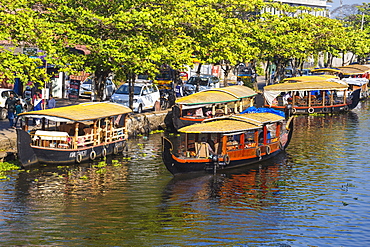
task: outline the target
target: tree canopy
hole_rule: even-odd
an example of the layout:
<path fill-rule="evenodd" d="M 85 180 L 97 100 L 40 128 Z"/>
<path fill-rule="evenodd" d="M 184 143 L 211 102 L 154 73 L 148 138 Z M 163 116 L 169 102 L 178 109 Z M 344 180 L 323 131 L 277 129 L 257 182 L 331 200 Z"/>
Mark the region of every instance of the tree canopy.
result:
<path fill-rule="evenodd" d="M 323 17 L 317 17 L 307 14 L 298 14 L 298 10 L 281 4 L 272 6 L 284 10 L 278 15 L 272 15 L 263 10 L 267 3 L 261 0 L 223 0 L 177 0 L 162 1 L 154 0 L 101 0 L 97 1 L 81 0 L 4 0 L 0 5 L 0 40 L 4 44 L 10 44 L 17 48 L 30 47 L 37 47 L 38 51 L 33 57 L 0 44 L 0 76 L 13 81 L 16 76 L 24 83 L 34 82 L 44 83 L 49 77 L 44 67 L 45 61 L 63 71 L 70 72 L 82 70 L 93 73 L 103 83 L 106 76 L 111 73 L 124 80 L 132 75 L 145 73 L 154 76 L 163 63 L 179 70 L 185 65 L 191 65 L 194 55 L 204 63 L 213 64 L 227 64 L 233 67 L 241 62 L 276 60 L 282 63 L 293 59 L 302 61 L 321 52 L 327 52 L 337 57 L 342 51 L 351 51 L 364 56 L 369 52 L 368 21 L 363 26 L 363 31 L 358 31 L 357 26 L 350 27 L 345 25 L 341 21 Z M 77 49 L 84 46 L 85 55 L 80 54 Z M 368 10 L 368 6 L 364 4 L 363 11 Z M 365 19 L 369 18 L 366 11 Z"/>

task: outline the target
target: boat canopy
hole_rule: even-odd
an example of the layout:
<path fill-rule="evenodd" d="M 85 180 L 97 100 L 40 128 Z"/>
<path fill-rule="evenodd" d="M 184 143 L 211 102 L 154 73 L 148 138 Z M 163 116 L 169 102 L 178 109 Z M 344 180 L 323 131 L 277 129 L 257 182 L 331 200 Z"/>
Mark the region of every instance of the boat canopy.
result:
<path fill-rule="evenodd" d="M 206 105 L 219 103 L 223 103 L 234 102 L 244 98 L 252 97 L 258 94 L 253 90 L 248 87 L 237 85 L 234 86 L 232 86 L 221 88 L 214 88 L 199 92 L 180 98 L 176 100 L 176 104 L 181 105 L 185 108 L 199 107 L 199 105 Z"/>
<path fill-rule="evenodd" d="M 69 106 L 50 109 L 35 111 L 25 112 L 18 115 L 23 117 L 38 118 L 44 118 L 48 119 L 52 121 L 61 122 L 74 121 L 78 122 L 99 119 L 111 116 L 115 116 L 132 112 L 130 108 L 120 104 L 109 102 L 91 102 L 75 105 Z"/>
<path fill-rule="evenodd" d="M 369 81 L 368 79 L 364 78 L 343 78 L 342 80 L 349 84 L 349 85 L 353 85 L 360 86 L 367 84 Z"/>
<path fill-rule="evenodd" d="M 202 123 L 192 125 L 184 127 L 178 130 L 179 132 L 184 133 L 220 133 L 227 134 L 234 133 L 239 133 L 243 131 L 250 130 L 259 129 L 265 124 L 277 122 L 284 120 L 284 117 L 271 113 L 252 113 L 248 114 L 244 114 L 227 116 L 228 117 L 215 118 L 203 121 Z"/>
<path fill-rule="evenodd" d="M 291 83 L 285 83 L 270 85 L 264 87 L 264 97 L 270 106 L 272 105 L 272 101 L 279 95 L 283 92 L 287 93 L 291 91 L 303 91 L 326 90 L 345 90 L 348 88 L 348 84 L 344 81 L 337 79 L 326 79 L 328 80 L 315 81 L 311 81 Z"/>
<path fill-rule="evenodd" d="M 326 73 L 324 72 L 333 73 L 341 73 L 344 75 L 361 75 L 365 73 L 369 73 L 370 71 L 370 67 L 365 65 L 353 64 L 355 65 L 340 66 L 342 67 L 332 68 L 322 68 L 310 70 L 314 73 Z"/>
<path fill-rule="evenodd" d="M 337 68 L 345 75 L 361 75 L 365 73 L 370 72 L 370 67 L 364 65 L 354 64 L 355 65 L 350 65 L 339 67 Z"/>
<path fill-rule="evenodd" d="M 311 72 L 314 73 L 323 73 L 327 72 L 334 73 L 340 73 L 341 71 L 337 68 L 314 68 L 316 69 L 312 69 Z"/>
<path fill-rule="evenodd" d="M 321 81 L 323 80 L 332 79 L 339 79 L 337 76 L 333 75 L 327 75 L 323 74 L 325 75 L 314 75 L 302 76 L 286 78 L 283 81 L 283 83 L 303 82 Z"/>

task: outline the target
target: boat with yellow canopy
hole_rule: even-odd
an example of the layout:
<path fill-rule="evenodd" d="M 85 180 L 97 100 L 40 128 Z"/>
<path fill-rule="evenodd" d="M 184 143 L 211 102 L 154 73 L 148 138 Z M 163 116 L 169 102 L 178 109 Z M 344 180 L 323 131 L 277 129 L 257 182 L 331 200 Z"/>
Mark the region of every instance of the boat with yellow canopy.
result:
<path fill-rule="evenodd" d="M 172 109 L 172 124 L 176 130 L 182 127 L 196 123 L 199 123 L 206 119 L 216 117 L 238 113 L 253 105 L 254 96 L 258 94 L 249 87 L 238 85 L 219 88 L 213 88 L 176 99 L 175 105 Z"/>
<path fill-rule="evenodd" d="M 331 113 L 350 110 L 356 107 L 359 101 L 360 94 L 360 90 L 356 90 L 349 95 L 347 94 L 348 88 L 348 84 L 341 80 L 333 78 L 325 79 L 319 79 L 314 76 L 312 80 L 306 78 L 303 82 L 285 83 L 271 85 L 264 87 L 264 91 L 265 107 L 270 107 L 277 110 L 286 111 L 287 108 L 291 110 L 293 114 Z"/>
<path fill-rule="evenodd" d="M 347 83 L 349 87 L 347 92 L 352 92 L 358 89 L 362 90 L 360 91 L 360 99 L 365 99 L 369 97 L 369 93 L 370 66 L 364 65 L 355 64 L 333 68 L 325 68 L 313 69 L 312 72 L 314 75 L 325 76 L 331 75 L 332 76 L 336 76 Z"/>
<path fill-rule="evenodd" d="M 162 136 L 162 159 L 168 170 L 173 174 L 211 170 L 227 169 L 251 164 L 271 158 L 278 154 L 287 148 L 293 132 L 293 118 L 291 117 L 288 121 L 282 116 L 272 113 L 264 112 L 266 113 L 251 113 L 225 116 L 206 120 L 201 123 L 188 126 L 179 129 L 180 137 L 172 140 Z"/>
<path fill-rule="evenodd" d="M 117 154 L 126 150 L 127 131 L 126 126 L 126 120 L 127 114 L 133 111 L 124 105 L 108 102 L 91 102 L 77 105 L 56 108 L 22 113 L 18 115 L 25 119 L 25 124 L 22 129 L 17 129 L 17 147 L 18 157 L 23 167 L 39 163 L 50 164 L 71 164 L 92 161 L 99 157 L 104 157 L 111 154 Z M 40 126 L 30 126 L 30 119 L 37 119 L 41 121 Z"/>

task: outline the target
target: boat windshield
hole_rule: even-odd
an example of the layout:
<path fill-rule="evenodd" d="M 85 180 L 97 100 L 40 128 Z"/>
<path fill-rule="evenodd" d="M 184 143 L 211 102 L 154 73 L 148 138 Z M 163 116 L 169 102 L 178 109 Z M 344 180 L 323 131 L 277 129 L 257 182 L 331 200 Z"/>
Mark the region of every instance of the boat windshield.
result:
<path fill-rule="evenodd" d="M 125 84 L 123 85 L 114 93 L 119 94 L 129 94 L 129 86 Z M 141 87 L 139 86 L 134 86 L 134 95 L 140 95 L 141 89 Z"/>

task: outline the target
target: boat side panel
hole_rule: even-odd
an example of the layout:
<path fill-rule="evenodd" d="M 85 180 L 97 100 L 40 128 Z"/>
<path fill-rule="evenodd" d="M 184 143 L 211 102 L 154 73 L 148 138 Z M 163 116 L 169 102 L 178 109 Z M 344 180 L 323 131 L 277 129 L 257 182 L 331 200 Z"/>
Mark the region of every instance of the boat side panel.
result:
<path fill-rule="evenodd" d="M 119 141 L 92 147 L 88 147 L 79 149 L 57 149 L 37 147 L 33 147 L 34 152 L 38 158 L 39 163 L 50 164 L 70 164 L 77 163 L 77 156 L 80 154 L 82 157 L 81 163 L 82 162 L 92 161 L 90 157 L 93 150 L 96 154 L 96 159 L 102 157 L 103 157 L 103 149 L 106 148 L 106 155 L 110 155 L 114 153 L 114 148 L 119 153 L 123 151 L 126 144 L 126 140 L 119 140 Z"/>

